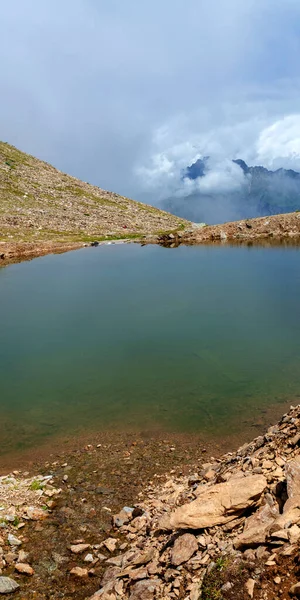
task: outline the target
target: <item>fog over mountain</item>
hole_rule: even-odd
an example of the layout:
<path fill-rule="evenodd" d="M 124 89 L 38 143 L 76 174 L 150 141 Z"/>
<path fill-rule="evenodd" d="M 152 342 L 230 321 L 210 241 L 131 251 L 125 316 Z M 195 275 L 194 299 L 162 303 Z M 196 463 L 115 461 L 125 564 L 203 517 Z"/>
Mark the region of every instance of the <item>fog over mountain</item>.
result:
<path fill-rule="evenodd" d="M 223 164 L 223 171 L 216 171 L 216 166 L 208 156 L 198 159 L 181 172 L 181 177 L 183 184 L 192 182 L 191 190 L 184 196 L 174 196 L 162 200 L 162 206 L 168 210 L 193 221 L 202 221 L 210 223 L 275 214 L 285 212 L 290 212 L 300 209 L 300 173 L 294 170 L 281 168 L 273 171 L 261 166 L 248 166 L 243 159 L 235 159 L 228 164 L 226 160 Z"/>

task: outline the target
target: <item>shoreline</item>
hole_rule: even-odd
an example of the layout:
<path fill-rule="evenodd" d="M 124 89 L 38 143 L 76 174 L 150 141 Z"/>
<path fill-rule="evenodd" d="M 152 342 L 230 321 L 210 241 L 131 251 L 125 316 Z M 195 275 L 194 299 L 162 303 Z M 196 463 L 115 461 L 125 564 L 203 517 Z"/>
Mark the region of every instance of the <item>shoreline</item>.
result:
<path fill-rule="evenodd" d="M 6 474 L 7 470 L 39 468 L 40 464 L 50 459 L 54 460 L 63 456 L 68 456 L 83 449 L 89 445 L 97 446 L 97 444 L 113 444 L 117 449 L 130 444 L 138 438 L 143 444 L 161 442 L 168 440 L 178 446 L 185 448 L 187 444 L 196 448 L 200 445 L 206 448 L 208 452 L 223 454 L 234 449 L 255 436 L 263 433 L 268 426 L 279 419 L 282 414 L 293 402 L 297 403 L 297 399 L 292 396 L 287 400 L 264 406 L 262 412 L 253 419 L 248 416 L 247 420 L 243 422 L 243 426 L 238 431 L 233 424 L 229 431 L 218 432 L 196 431 L 182 431 L 152 427 L 143 429 L 131 427 L 122 428 L 118 426 L 96 429 L 71 431 L 54 435 L 42 441 L 35 442 L 19 449 L 9 449 L 5 452 L 0 454 L 0 475 Z"/>
<path fill-rule="evenodd" d="M 231 222 L 227 222 L 223 224 L 199 226 L 195 223 L 182 230 L 178 230 L 170 233 L 141 235 L 134 238 L 126 238 L 122 236 L 118 239 L 104 241 L 101 239 L 98 243 L 95 236 L 96 244 L 92 242 L 48 241 L 24 242 L 0 241 L 0 267 L 34 259 L 49 254 L 58 254 L 94 245 L 126 243 L 157 244 L 169 247 L 176 247 L 180 245 L 230 245 L 234 246 L 245 245 L 270 247 L 285 246 L 300 246 L 300 213 L 288 213 Z"/>
<path fill-rule="evenodd" d="M 292 561 L 298 546 L 292 545 L 289 555 L 290 541 L 258 543 L 263 561 L 251 550 L 236 551 L 232 546 L 232 539 L 242 531 L 245 520 L 237 521 L 237 531 L 220 527 L 204 529 L 204 536 L 210 535 L 210 550 L 202 547 L 194 559 L 184 558 L 180 569 L 172 564 L 171 547 L 178 536 L 180 541 L 188 531 L 189 539 L 198 534 L 188 527 L 177 533 L 168 531 L 169 525 L 156 534 L 157 519 L 194 498 L 194 492 L 200 484 L 208 490 L 221 481 L 227 481 L 231 472 L 238 485 L 239 478 L 251 476 L 253 470 L 268 479 L 270 492 L 275 489 L 272 483 L 284 478 L 283 464 L 287 461 L 300 459 L 299 434 L 300 410 L 300 406 L 290 409 L 276 424 L 268 428 L 251 442 L 244 443 L 238 450 L 201 444 L 199 437 L 184 436 L 146 437 L 131 433 L 119 439 L 119 444 L 107 434 L 105 439 L 95 438 L 83 447 L 78 439 L 78 447 L 61 452 L 57 450 L 46 461 L 42 454 L 34 459 L 26 471 L 14 470 L 9 477 L 14 487 L 7 506 L 6 482 L 0 478 L 0 508 L 6 501 L 6 508 L 1 513 L 0 545 L 3 550 L 2 576 L 12 579 L 20 588 L 21 596 L 16 592 L 12 597 L 16 599 L 30 600 L 38 594 L 39 600 L 75 597 L 79 600 L 105 598 L 107 593 L 114 599 L 132 597 L 127 593 L 147 585 L 160 585 L 165 593 L 154 598 L 199 598 L 191 592 L 200 585 L 211 585 L 210 574 L 212 570 L 217 577 L 213 584 L 218 589 L 230 580 L 233 592 L 221 596 L 236 600 L 250 597 L 245 592 L 249 579 L 263 591 L 268 585 L 273 595 L 253 597 L 273 599 L 277 584 L 272 581 L 276 577 L 286 580 L 281 598 L 289 598 L 285 593 L 296 582 Z M 155 553 L 163 551 L 156 574 L 154 564 L 151 573 L 140 563 L 126 571 L 119 581 L 119 557 L 132 552 L 150 550 Z M 111 524 L 112 514 L 122 514 L 122 506 L 137 506 L 140 515 L 133 521 L 121 521 L 112 528 Z M 234 578 L 232 557 L 242 565 L 239 578 Z M 287 552 L 280 568 L 272 556 L 283 551 Z M 17 539 L 21 546 L 9 548 L 8 533 Z M 216 555 L 223 561 L 222 573 L 216 572 Z M 199 528 L 198 536 L 202 545 L 203 534 Z M 164 573 L 173 572 L 171 579 L 165 578 Z M 265 587 L 259 587 L 259 581 L 265 581 Z M 24 502 L 20 501 L 20 493 L 24 495 Z M 17 504 L 12 500 L 17 493 Z"/>

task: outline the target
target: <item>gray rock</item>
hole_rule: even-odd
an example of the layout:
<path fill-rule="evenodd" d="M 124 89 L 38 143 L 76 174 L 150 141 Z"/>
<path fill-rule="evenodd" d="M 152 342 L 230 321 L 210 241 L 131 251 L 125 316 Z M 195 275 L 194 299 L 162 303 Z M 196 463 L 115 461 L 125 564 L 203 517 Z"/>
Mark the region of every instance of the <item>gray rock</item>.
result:
<path fill-rule="evenodd" d="M 9 534 L 8 537 L 8 541 L 11 546 L 20 546 L 22 543 L 22 541 L 20 540 L 12 534 Z"/>
<path fill-rule="evenodd" d="M 12 579 L 8 577 L 0 577 L 0 594 L 4 594 L 11 593 L 19 589 L 19 585 Z"/>

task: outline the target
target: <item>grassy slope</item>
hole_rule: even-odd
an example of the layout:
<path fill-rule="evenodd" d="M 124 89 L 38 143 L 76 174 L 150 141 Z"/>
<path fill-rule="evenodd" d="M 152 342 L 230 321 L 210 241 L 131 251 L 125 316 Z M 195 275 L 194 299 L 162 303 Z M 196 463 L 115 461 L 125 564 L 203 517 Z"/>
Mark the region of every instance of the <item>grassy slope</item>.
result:
<path fill-rule="evenodd" d="M 45 241 L 66 242 L 80 242 L 104 239 L 137 238 L 146 234 L 155 234 L 173 230 L 184 229 L 188 222 L 156 208 L 98 188 L 61 172 L 50 165 L 22 152 L 6 143 L 0 142 L 0 242 L 41 242 Z"/>

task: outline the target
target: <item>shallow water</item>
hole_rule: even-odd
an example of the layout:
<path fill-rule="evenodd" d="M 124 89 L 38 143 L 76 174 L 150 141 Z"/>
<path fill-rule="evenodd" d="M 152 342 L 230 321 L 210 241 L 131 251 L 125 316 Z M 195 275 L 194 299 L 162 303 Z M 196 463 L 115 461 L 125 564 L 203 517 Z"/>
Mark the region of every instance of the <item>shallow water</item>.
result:
<path fill-rule="evenodd" d="M 246 423 L 255 425 L 270 407 L 289 401 L 295 402 L 300 395 L 300 273 L 298 248 L 257 248 L 217 246 L 181 247 L 174 249 L 129 244 L 91 248 L 65 254 L 46 257 L 0 269 L 0 401 L 1 405 L 0 452 L 37 445 L 53 436 L 98 429 L 112 428 L 198 432 L 217 437 L 242 430 Z"/>

